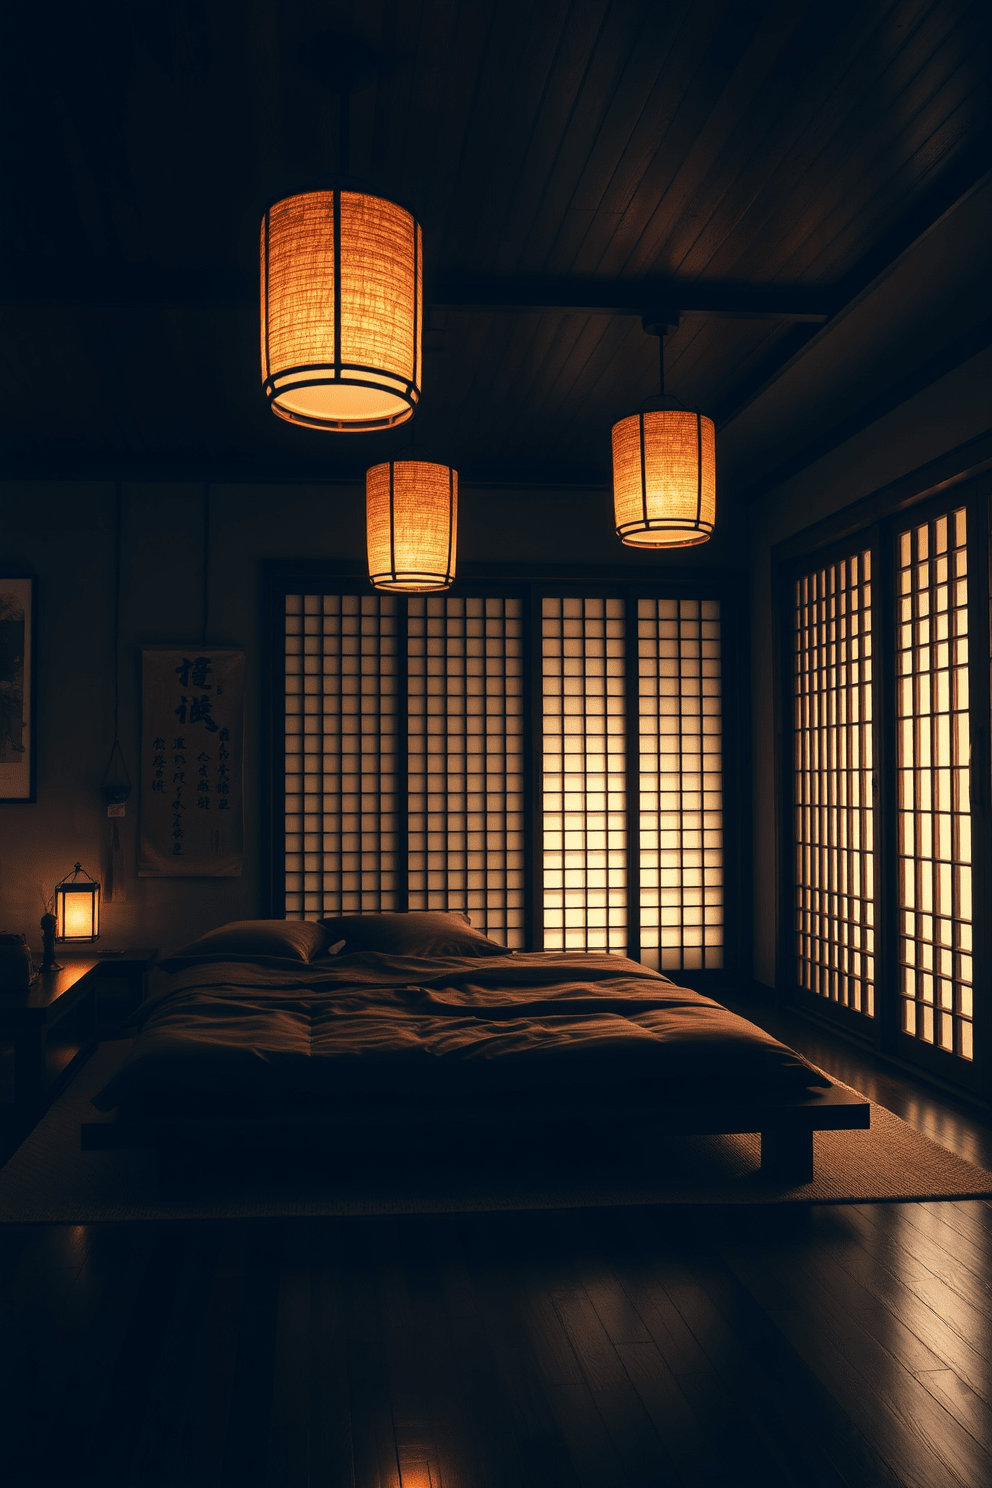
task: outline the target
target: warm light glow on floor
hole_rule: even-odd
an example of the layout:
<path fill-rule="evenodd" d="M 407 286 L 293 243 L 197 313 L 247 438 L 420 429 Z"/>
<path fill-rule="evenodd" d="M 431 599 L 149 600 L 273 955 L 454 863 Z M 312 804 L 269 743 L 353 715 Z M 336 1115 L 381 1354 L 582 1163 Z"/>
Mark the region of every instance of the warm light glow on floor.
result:
<path fill-rule="evenodd" d="M 437 1488 L 437 1484 L 431 1475 L 429 1463 L 424 1462 L 402 1465 L 400 1472 L 401 1488 Z"/>

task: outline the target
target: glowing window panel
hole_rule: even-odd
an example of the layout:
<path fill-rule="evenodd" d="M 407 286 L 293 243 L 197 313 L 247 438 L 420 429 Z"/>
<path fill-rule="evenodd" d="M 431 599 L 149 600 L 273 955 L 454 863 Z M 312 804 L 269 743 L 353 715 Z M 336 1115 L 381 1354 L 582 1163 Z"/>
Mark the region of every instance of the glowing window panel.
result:
<path fill-rule="evenodd" d="M 585 598 L 544 598 L 542 602 L 543 692 L 543 870 L 544 944 L 547 949 L 626 951 L 627 943 L 624 606 L 621 599 Z"/>
<path fill-rule="evenodd" d="M 872 782 L 872 606 L 870 552 L 862 551 L 801 577 L 795 587 L 793 694 L 794 716 L 795 943 L 797 978 L 801 987 L 871 1018 L 875 1015 L 875 878 Z"/>
<path fill-rule="evenodd" d="M 518 949 L 524 944 L 523 700 L 521 606 L 517 598 L 411 597 L 408 602 L 408 900 L 410 909 L 462 910 L 474 926 L 499 942 Z"/>
<path fill-rule="evenodd" d="M 638 650 L 640 930 L 641 961 L 660 970 L 711 969 L 723 966 L 724 921 L 720 606 L 718 601 L 659 599 L 638 600 Z"/>
<path fill-rule="evenodd" d="M 397 908 L 397 714 L 398 698 L 396 598 L 384 595 L 295 595 L 286 596 L 285 899 L 287 917 L 318 918 L 326 914 L 391 910 Z"/>
<path fill-rule="evenodd" d="M 971 825 L 970 812 L 966 513 L 962 508 L 904 531 L 897 536 L 896 712 L 897 718 L 899 953 L 901 1024 L 904 1033 L 964 1059 L 973 1059 Z"/>

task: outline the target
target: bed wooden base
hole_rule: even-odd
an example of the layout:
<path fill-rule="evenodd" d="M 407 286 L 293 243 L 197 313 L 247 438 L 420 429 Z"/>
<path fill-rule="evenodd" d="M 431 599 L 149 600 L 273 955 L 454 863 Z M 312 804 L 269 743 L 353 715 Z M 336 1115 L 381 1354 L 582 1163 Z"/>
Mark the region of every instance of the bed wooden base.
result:
<path fill-rule="evenodd" d="M 410 1123 L 399 1125 L 396 1113 L 377 1119 L 375 1112 L 317 1117 L 295 1115 L 264 1118 L 225 1117 L 194 1119 L 177 1114 L 126 1120 L 112 1113 L 82 1123 L 81 1144 L 84 1150 L 152 1149 L 157 1157 L 160 1196 L 185 1197 L 202 1183 L 205 1170 L 232 1157 L 250 1160 L 253 1155 L 331 1153 L 395 1139 L 399 1128 L 407 1138 L 415 1131 L 418 1141 L 450 1142 L 454 1122 L 459 1140 L 484 1139 L 492 1121 L 460 1110 L 455 1117 L 410 1115 Z M 584 1129 L 601 1133 L 607 1124 L 620 1131 L 659 1129 L 677 1135 L 761 1133 L 761 1175 L 770 1181 L 795 1186 L 813 1181 L 813 1131 L 869 1129 L 870 1105 L 864 1098 L 835 1086 L 794 1102 L 612 1107 L 607 1111 L 586 1106 L 540 1113 L 542 1129 L 559 1131 L 572 1147 Z M 533 1133 L 534 1113 L 499 1113 L 499 1140 Z"/>

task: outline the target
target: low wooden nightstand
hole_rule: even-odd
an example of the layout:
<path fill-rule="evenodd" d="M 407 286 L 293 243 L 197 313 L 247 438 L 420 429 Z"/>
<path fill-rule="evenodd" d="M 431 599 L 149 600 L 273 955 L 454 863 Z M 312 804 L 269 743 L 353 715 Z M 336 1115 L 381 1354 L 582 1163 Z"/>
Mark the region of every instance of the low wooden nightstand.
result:
<path fill-rule="evenodd" d="M 73 1072 L 91 1052 L 96 1040 L 96 986 L 102 962 L 93 956 L 73 960 L 59 971 L 40 974 L 26 993 L 0 994 L 0 1124 L 6 1137 L 18 1140 L 30 1129 Z"/>

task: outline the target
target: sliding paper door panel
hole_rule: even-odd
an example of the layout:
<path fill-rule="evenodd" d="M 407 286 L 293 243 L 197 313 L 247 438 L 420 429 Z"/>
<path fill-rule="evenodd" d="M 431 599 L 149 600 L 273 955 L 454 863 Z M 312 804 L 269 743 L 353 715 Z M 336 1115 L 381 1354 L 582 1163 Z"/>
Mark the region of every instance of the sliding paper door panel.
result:
<path fill-rule="evenodd" d="M 397 749 L 398 727 L 397 600 L 384 595 L 290 594 L 286 597 L 285 664 L 286 689 L 285 854 L 285 904 L 287 916 L 313 918 L 332 914 L 390 910 L 397 908 Z"/>
<path fill-rule="evenodd" d="M 873 800 L 872 673 L 872 595 L 870 551 L 864 550 L 800 576 L 794 587 L 793 670 L 794 913 L 796 978 L 800 986 L 828 1001 L 871 1018 L 875 1017 L 875 826 Z"/>
<path fill-rule="evenodd" d="M 640 960 L 661 970 L 718 969 L 723 966 L 724 923 L 720 603 L 716 601 L 641 598 L 638 602 L 638 677 L 640 872 Z"/>
<path fill-rule="evenodd" d="M 627 951 L 627 853 L 624 604 L 620 598 L 546 598 L 542 600 L 543 718 L 544 947 L 548 949 Z"/>
<path fill-rule="evenodd" d="M 520 599 L 440 596 L 409 599 L 407 627 L 408 717 L 408 908 L 467 911 L 474 927 L 512 948 L 524 946 L 524 835 L 523 644 Z"/>
<path fill-rule="evenodd" d="M 970 1062 L 973 1057 L 972 1016 L 972 870 L 969 752 L 968 640 L 968 592 L 965 509 L 961 508 L 897 533 L 896 715 L 897 719 L 899 972 L 902 1032 Z"/>
<path fill-rule="evenodd" d="M 310 919 L 347 913 L 445 910 L 466 913 L 475 927 L 510 948 L 610 952 L 674 973 L 719 973 L 729 962 L 726 937 L 725 755 L 737 732 L 722 723 L 724 668 L 720 599 L 644 582 L 631 586 L 580 580 L 471 580 L 472 593 L 391 595 L 362 591 L 359 577 L 330 575 L 325 593 L 314 576 L 289 578 L 273 613 L 277 681 L 273 757 L 273 911 Z"/>

